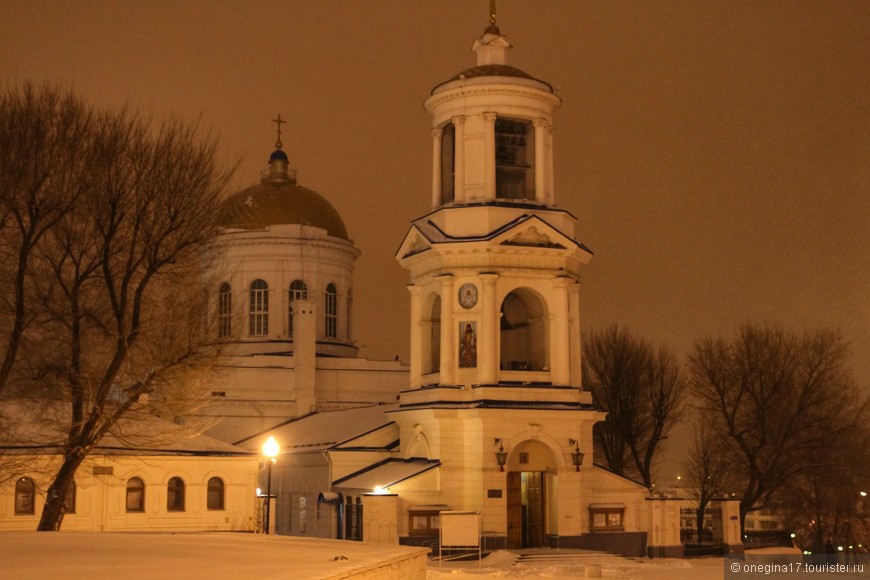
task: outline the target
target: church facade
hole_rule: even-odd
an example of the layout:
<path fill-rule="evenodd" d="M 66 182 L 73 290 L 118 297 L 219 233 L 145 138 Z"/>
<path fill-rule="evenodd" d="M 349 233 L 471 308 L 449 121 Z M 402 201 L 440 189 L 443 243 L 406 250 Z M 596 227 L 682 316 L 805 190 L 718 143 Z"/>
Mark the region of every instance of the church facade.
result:
<path fill-rule="evenodd" d="M 648 489 L 594 465 L 592 425 L 604 419 L 581 384 L 581 272 L 593 255 L 576 237 L 576 217 L 556 203 L 553 168 L 553 116 L 561 102 L 549 84 L 507 64 L 508 43 L 493 22 L 474 44 L 476 64 L 434 88 L 424 105 L 432 117 L 432 162 L 431 212 L 413 221 L 395 257 L 410 276 L 410 361 L 392 390 L 338 400 L 324 398 L 318 379 L 312 396 L 299 389 L 286 420 L 236 443 L 253 452 L 271 435 L 282 445 L 272 482 L 278 533 L 426 544 L 438 536 L 442 511 L 477 512 L 490 547 L 585 547 L 644 555 L 651 512 Z M 323 311 L 306 324 L 306 309 L 318 310 L 318 302 L 292 300 L 293 329 L 323 345 Z M 346 281 L 356 254 L 343 236 L 323 224 L 319 244 L 330 244 Z M 254 269 L 246 265 L 268 253 L 237 250 L 241 260 L 227 271 L 244 272 L 231 287 L 253 292 Z M 284 227 L 298 256 L 305 226 L 267 224 L 272 232 Z M 238 215 L 259 203 L 257 189 L 234 197 Z M 227 232 L 241 246 L 264 233 L 241 230 L 243 219 Z M 273 277 L 287 290 L 302 276 L 298 269 L 276 273 Z M 356 359 L 327 358 L 327 352 L 314 352 L 316 370 L 324 362 Z M 286 169 L 274 158 L 270 161 L 272 178 Z M 351 286 L 336 284 L 341 305 Z M 316 272 L 315 261 L 303 264 Z M 316 293 L 326 296 L 322 282 Z"/>

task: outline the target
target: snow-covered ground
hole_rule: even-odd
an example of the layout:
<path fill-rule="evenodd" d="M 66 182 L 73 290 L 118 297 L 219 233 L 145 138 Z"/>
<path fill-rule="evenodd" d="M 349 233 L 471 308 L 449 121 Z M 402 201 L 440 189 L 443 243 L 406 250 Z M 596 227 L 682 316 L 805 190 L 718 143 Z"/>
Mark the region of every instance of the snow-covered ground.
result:
<path fill-rule="evenodd" d="M 0 537 L 0 577 L 20 580 L 53 578 L 98 580 L 107 579 L 136 580 L 143 579 L 246 579 L 265 580 L 280 579 L 301 580 L 351 577 L 355 573 L 368 571 L 368 578 L 379 578 L 378 567 L 385 563 L 395 572 L 403 559 L 417 557 L 421 576 L 426 563 L 419 559 L 421 549 L 389 545 L 307 538 L 230 533 L 181 533 L 1 532 Z M 564 580 L 586 577 L 587 568 L 601 570 L 600 578 L 626 580 L 723 580 L 723 558 L 677 559 L 635 559 L 578 550 L 536 550 L 517 553 L 506 551 L 495 552 L 481 562 L 429 562 L 426 580 L 483 580 L 494 577 L 515 580 L 549 579 Z M 414 577 L 413 570 L 405 569 L 402 578 Z M 798 553 L 787 549 L 774 549 L 776 553 Z"/>
<path fill-rule="evenodd" d="M 545 578 L 560 580 L 584 578 L 588 567 L 600 567 L 601 578 L 627 580 L 722 580 L 724 576 L 723 558 L 679 559 L 631 559 L 593 553 L 584 554 L 556 551 L 536 557 L 519 558 L 511 552 L 499 551 L 484 559 L 479 566 L 477 562 L 434 563 L 429 566 L 427 580 L 478 580 L 494 577 L 515 580 L 528 580 Z"/>

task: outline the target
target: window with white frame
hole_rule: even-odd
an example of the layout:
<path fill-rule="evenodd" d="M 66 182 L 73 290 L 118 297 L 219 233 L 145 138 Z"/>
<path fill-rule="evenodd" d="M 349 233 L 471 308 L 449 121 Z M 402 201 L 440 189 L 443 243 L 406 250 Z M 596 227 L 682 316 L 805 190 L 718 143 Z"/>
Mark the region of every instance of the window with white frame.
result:
<path fill-rule="evenodd" d="M 269 302 L 268 285 L 264 280 L 258 279 L 252 282 L 250 288 L 249 331 L 250 336 L 267 336 L 269 332 L 268 316 L 269 310 Z"/>
<path fill-rule="evenodd" d="M 224 483 L 222 479 L 218 477 L 213 477 L 208 480 L 207 489 L 207 510 L 225 510 L 224 497 Z"/>
<path fill-rule="evenodd" d="M 220 285 L 218 296 L 218 332 L 220 338 L 226 338 L 230 336 L 231 332 L 231 323 L 232 301 L 231 288 L 229 284 L 225 282 Z"/>
<path fill-rule="evenodd" d="M 185 511 L 185 482 L 179 477 L 171 477 L 167 485 L 167 511 Z"/>
<path fill-rule="evenodd" d="M 338 334 L 337 329 L 338 324 L 337 291 L 336 286 L 331 283 L 326 287 L 325 300 L 325 334 L 327 338 L 337 338 Z"/>
<path fill-rule="evenodd" d="M 135 477 L 128 480 L 126 490 L 126 512 L 145 512 L 144 506 L 145 488 L 144 482 L 139 477 Z"/>
<path fill-rule="evenodd" d="M 35 515 L 35 483 L 30 477 L 21 477 L 16 481 L 15 488 L 15 515 Z"/>

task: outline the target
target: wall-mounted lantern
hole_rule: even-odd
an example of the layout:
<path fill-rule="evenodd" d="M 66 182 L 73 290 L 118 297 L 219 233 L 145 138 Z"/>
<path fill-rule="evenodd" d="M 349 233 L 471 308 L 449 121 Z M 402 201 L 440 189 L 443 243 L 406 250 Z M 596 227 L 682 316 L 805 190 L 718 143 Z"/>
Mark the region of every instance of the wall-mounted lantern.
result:
<path fill-rule="evenodd" d="M 504 466 L 506 463 L 508 453 L 504 450 L 501 438 L 494 438 L 494 445 L 498 447 L 498 451 L 495 452 L 497 464 L 499 465 L 500 471 L 504 472 Z"/>
<path fill-rule="evenodd" d="M 579 472 L 584 458 L 584 453 L 579 450 L 579 444 L 577 440 L 573 439 L 569 439 L 569 446 L 573 446 L 574 449 L 571 453 L 572 462 L 575 467 L 575 470 Z"/>

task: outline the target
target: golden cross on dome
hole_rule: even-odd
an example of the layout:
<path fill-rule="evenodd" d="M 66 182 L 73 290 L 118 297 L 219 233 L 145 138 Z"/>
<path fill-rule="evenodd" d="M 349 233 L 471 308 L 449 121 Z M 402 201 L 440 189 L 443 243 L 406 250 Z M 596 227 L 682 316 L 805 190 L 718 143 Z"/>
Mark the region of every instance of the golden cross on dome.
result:
<path fill-rule="evenodd" d="M 280 149 L 282 148 L 281 135 L 281 125 L 287 122 L 283 120 L 282 121 L 280 113 L 279 113 L 276 119 L 273 119 L 272 122 L 276 123 L 277 127 L 277 135 L 276 148 Z"/>
<path fill-rule="evenodd" d="M 490 0 L 489 19 L 489 26 L 486 28 L 485 33 L 490 34 L 500 35 L 501 34 L 498 27 L 496 23 L 496 4 L 495 0 Z"/>

